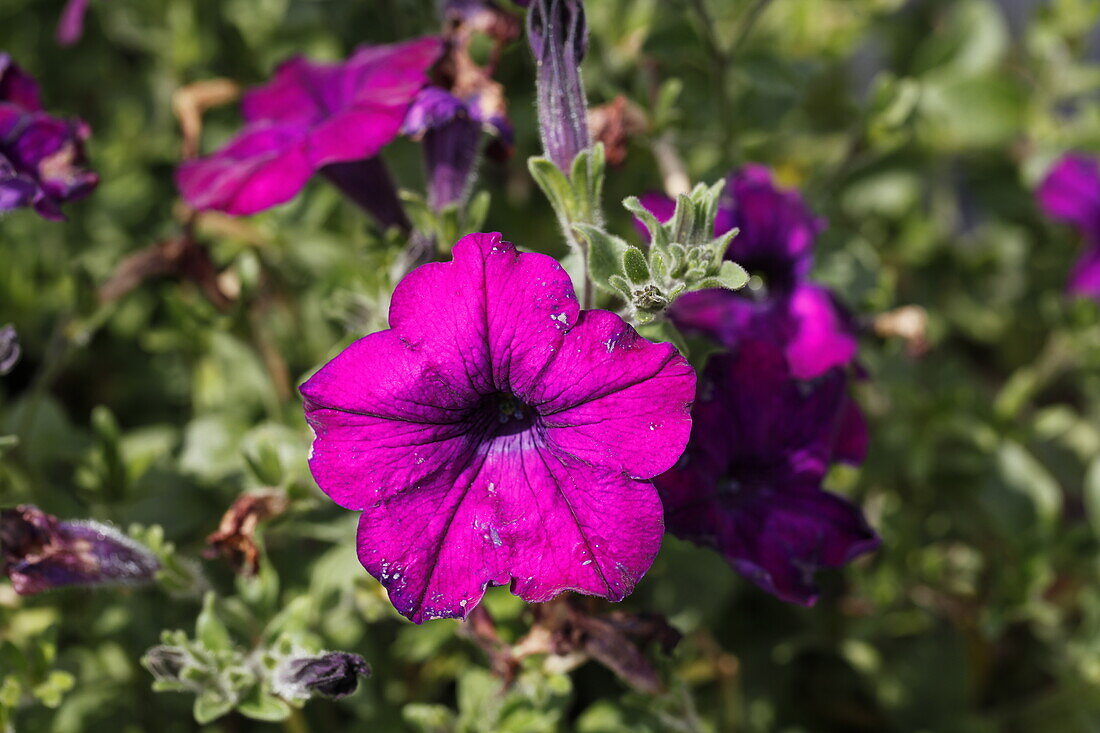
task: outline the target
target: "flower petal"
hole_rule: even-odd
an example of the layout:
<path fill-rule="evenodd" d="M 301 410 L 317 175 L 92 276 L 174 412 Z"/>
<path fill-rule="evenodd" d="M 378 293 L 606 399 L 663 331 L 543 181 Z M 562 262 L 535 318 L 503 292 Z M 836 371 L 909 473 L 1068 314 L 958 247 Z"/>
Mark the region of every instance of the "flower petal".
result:
<path fill-rule="evenodd" d="M 498 439 L 476 455 L 459 471 L 426 482 L 415 491 L 399 493 L 364 510 L 359 527 L 359 557 L 364 566 L 386 586 L 396 609 L 415 623 L 432 618 L 463 617 L 478 604 L 486 587 L 513 581 L 513 592 L 531 602 L 543 602 L 568 589 L 621 601 L 652 563 L 663 532 L 660 502 L 651 484 L 558 457 L 537 444 L 537 437 L 529 432 Z"/>
<path fill-rule="evenodd" d="M 413 272 L 397 287 L 391 302 L 389 318 L 391 327 L 402 334 L 413 347 L 431 354 L 441 377 L 453 384 L 466 384 L 482 394 L 495 390 L 526 392 L 532 379 L 560 347 L 566 331 L 577 322 L 579 307 L 569 276 L 555 259 L 539 254 L 519 254 L 511 243 L 503 241 L 500 234 L 470 234 L 454 245 L 452 262 L 426 264 Z"/>
<path fill-rule="evenodd" d="M 795 289 L 786 305 L 793 327 L 793 332 L 785 344 L 785 351 L 793 376 L 800 379 L 808 379 L 821 375 L 833 367 L 849 363 L 856 355 L 858 344 L 852 329 L 843 316 L 831 292 L 819 286 L 804 284 Z"/>
<path fill-rule="evenodd" d="M 183 198 L 194 208 L 200 210 L 218 210 L 234 215 L 249 215 L 289 200 L 299 192 L 314 172 L 305 152 L 306 131 L 297 126 L 260 123 L 244 130 L 225 147 L 212 155 L 183 163 L 177 171 L 176 182 Z"/>
<path fill-rule="evenodd" d="M 787 487 L 775 492 L 747 492 L 733 501 L 733 505 L 718 524 L 717 547 L 738 571 L 761 587 L 785 601 L 809 606 L 816 603 L 818 592 L 813 576 L 821 568 L 842 566 L 858 556 L 878 548 L 880 541 L 857 507 L 841 497 L 816 489 Z"/>
<path fill-rule="evenodd" d="M 1052 168 L 1042 182 L 1037 193 L 1040 204 L 1049 216 L 1071 223 L 1085 236 L 1100 241 L 1100 161 L 1081 155 L 1069 154 L 1059 160 Z"/>
<path fill-rule="evenodd" d="M 1078 260 L 1070 274 L 1068 288 L 1072 293 L 1089 297 L 1100 300 L 1100 240 L 1098 240 Z"/>
<path fill-rule="evenodd" d="M 695 392 L 695 371 L 671 344 L 653 344 L 640 336 L 613 312 L 583 311 L 577 324 L 568 333 L 559 351 L 524 397 L 539 409 L 550 445 L 586 462 L 602 466 L 614 466 L 637 478 L 650 478 L 670 468 L 683 452 L 691 430 L 690 406 Z"/>
<path fill-rule="evenodd" d="M 372 334 L 354 343 L 315 374 L 300 389 L 306 400 L 306 417 L 316 435 L 309 463 L 320 488 L 342 507 L 358 510 L 417 484 L 458 460 L 468 460 L 467 428 L 461 422 L 462 408 L 477 396 L 452 380 L 441 379 L 424 353 L 391 330 Z"/>

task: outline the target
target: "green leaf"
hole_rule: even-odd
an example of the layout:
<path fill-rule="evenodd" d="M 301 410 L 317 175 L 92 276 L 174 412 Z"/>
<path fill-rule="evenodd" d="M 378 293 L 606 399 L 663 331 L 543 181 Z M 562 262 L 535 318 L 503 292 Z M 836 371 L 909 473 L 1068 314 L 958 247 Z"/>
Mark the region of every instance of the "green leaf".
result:
<path fill-rule="evenodd" d="M 548 159 L 540 157 L 530 157 L 528 161 L 528 168 L 531 175 L 549 200 L 556 213 L 567 220 L 572 220 L 575 209 L 575 202 L 573 188 L 566 176 L 555 164 Z"/>
<path fill-rule="evenodd" d="M 489 192 L 482 190 L 473 196 L 466 207 L 463 225 L 464 233 L 468 233 L 480 231 L 487 217 L 491 202 L 491 196 Z"/>
<path fill-rule="evenodd" d="M 631 281 L 637 285 L 642 285 L 646 283 L 650 280 L 650 274 L 648 265 L 645 256 L 640 250 L 635 247 L 628 247 L 622 254 L 622 270 Z"/>
<path fill-rule="evenodd" d="M 637 197 L 631 196 L 623 200 L 622 205 L 642 222 L 649 232 L 651 241 L 651 247 L 660 249 L 668 246 L 669 240 L 665 228 L 659 221 L 641 202 Z"/>
<path fill-rule="evenodd" d="M 195 721 L 201 725 L 207 724 L 231 711 L 233 707 L 233 701 L 221 697 L 215 693 L 208 692 L 197 696 L 193 706 L 193 714 Z"/>
<path fill-rule="evenodd" d="M 1100 458 L 1094 458 L 1088 468 L 1084 479 L 1083 490 L 1084 505 L 1088 519 L 1094 533 L 1100 538 Z"/>
<path fill-rule="evenodd" d="M 233 644 L 228 630 L 217 614 L 215 606 L 216 602 L 216 595 L 212 591 L 205 594 L 202 609 L 196 621 L 196 637 L 202 644 L 212 651 L 230 650 Z"/>
<path fill-rule="evenodd" d="M 622 260 L 624 254 L 631 246 L 621 239 L 597 227 L 585 224 L 576 224 L 573 229 L 588 243 L 588 258 L 589 274 L 594 283 L 602 289 L 613 293 L 618 292 L 608 282 L 613 275 L 623 275 Z"/>
<path fill-rule="evenodd" d="M 276 722 L 284 720 L 290 715 L 291 709 L 287 703 L 279 698 L 258 688 L 237 706 L 238 712 L 252 719 Z"/>
<path fill-rule="evenodd" d="M 730 290 L 737 290 L 745 286 L 749 280 L 749 276 L 746 270 L 741 266 L 731 261 L 724 261 L 721 266 L 718 273 L 717 278 L 723 288 Z"/>

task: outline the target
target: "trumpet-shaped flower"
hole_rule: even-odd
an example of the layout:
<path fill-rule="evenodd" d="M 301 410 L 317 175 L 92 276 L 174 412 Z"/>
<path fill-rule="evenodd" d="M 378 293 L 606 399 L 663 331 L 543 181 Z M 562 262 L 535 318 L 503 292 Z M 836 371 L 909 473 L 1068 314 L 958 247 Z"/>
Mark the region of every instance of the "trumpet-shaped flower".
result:
<path fill-rule="evenodd" d="M 552 257 L 519 253 L 498 235 L 472 234 L 455 244 L 452 262 L 423 265 L 397 286 L 390 308 L 390 328 L 355 342 L 303 384 L 307 419 L 316 434 L 309 466 L 321 489 L 342 507 L 361 511 L 357 548 L 361 562 L 387 589 L 397 610 L 417 623 L 427 618 L 463 617 L 478 604 L 487 586 L 511 582 L 513 592 L 529 602 L 546 601 L 567 589 L 621 601 L 651 566 L 663 533 L 662 505 L 650 480 L 674 464 L 687 442 L 695 380 L 692 369 L 671 345 L 649 343 L 612 312 L 580 310 L 569 276 Z"/>
<path fill-rule="evenodd" d="M 280 65 L 272 82 L 247 92 L 241 104 L 246 127 L 215 154 L 183 163 L 177 173 L 177 184 L 185 200 L 197 210 L 214 209 L 238 216 L 255 213 L 292 199 L 315 172 L 321 172 L 351 198 L 371 211 L 386 225 L 397 223 L 402 214 L 391 186 L 379 186 L 385 173 L 375 155 L 398 135 L 408 109 L 421 88 L 428 82 L 427 71 L 439 59 L 443 42 L 438 37 L 427 37 L 398 44 L 361 48 L 343 63 L 316 63 L 297 56 Z"/>
<path fill-rule="evenodd" d="M 744 339 L 735 352 L 712 357 L 700 381 L 699 398 L 694 406 L 692 435 L 687 451 L 674 468 L 656 480 L 665 504 L 668 529 L 677 536 L 717 550 L 734 568 L 761 587 L 786 601 L 810 605 L 818 598 L 813 574 L 822 567 L 837 567 L 877 547 L 879 541 L 857 507 L 841 497 L 822 490 L 821 481 L 834 460 L 860 461 L 867 442 L 861 416 L 847 396 L 846 376 L 836 368 L 811 383 L 792 379 L 784 354 L 774 343 Z"/>

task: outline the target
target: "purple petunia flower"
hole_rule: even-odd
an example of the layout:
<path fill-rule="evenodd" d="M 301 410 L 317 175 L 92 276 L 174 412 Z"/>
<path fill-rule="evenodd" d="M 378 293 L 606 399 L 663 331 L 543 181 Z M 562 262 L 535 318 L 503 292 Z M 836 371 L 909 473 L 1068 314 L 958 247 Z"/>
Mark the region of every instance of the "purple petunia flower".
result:
<path fill-rule="evenodd" d="M 38 85 L 35 80 L 14 63 L 8 54 L 0 52 L 0 212 L 31 205 L 43 219 L 64 220 L 60 204 L 86 196 L 98 184 L 98 176 L 82 167 L 85 162 L 83 144 L 91 132 L 81 120 L 64 120 L 45 113 L 40 105 Z"/>
<path fill-rule="evenodd" d="M 732 240 L 726 256 L 763 280 L 762 287 L 743 291 L 707 290 L 688 293 L 680 297 L 669 311 L 672 320 L 682 332 L 703 334 L 732 349 L 742 338 L 770 339 L 783 346 L 795 378 L 815 378 L 834 366 L 850 363 L 856 354 L 857 344 L 851 320 L 831 292 L 808 281 L 816 237 L 824 227 L 824 221 L 813 215 L 797 192 L 777 189 L 767 168 L 759 165 L 749 165 L 729 176 L 715 223 L 716 236 L 738 227 L 740 233 Z M 640 200 L 661 222 L 671 219 L 675 202 L 660 194 L 648 194 Z"/>
<path fill-rule="evenodd" d="M 292 199 L 314 173 L 321 172 L 355 202 L 368 209 L 384 225 L 408 225 L 384 167 L 375 156 L 399 134 L 408 109 L 421 88 L 428 82 L 427 71 L 439 59 L 443 41 L 434 36 L 397 44 L 361 48 L 343 63 L 316 63 L 297 56 L 281 65 L 270 83 L 247 92 L 241 104 L 246 127 L 217 153 L 182 164 L 177 173 L 177 184 L 185 200 L 196 210 L 217 210 L 238 216 L 255 213 Z"/>
<path fill-rule="evenodd" d="M 1067 288 L 1072 293 L 1100 299 L 1100 161 L 1079 154 L 1068 154 L 1060 159 L 1049 172 L 1038 189 L 1037 196 L 1042 207 L 1049 216 L 1066 222 L 1073 226 L 1085 241 L 1086 250 L 1070 273 Z"/>
<path fill-rule="evenodd" d="M 672 466 L 688 441 L 694 371 L 671 345 L 649 343 L 616 315 L 602 310 L 581 311 L 568 274 L 549 256 L 519 253 L 498 234 L 472 234 L 455 244 L 452 262 L 426 264 L 407 276 L 393 294 L 388 329 L 355 342 L 303 384 L 307 419 L 316 434 L 309 465 L 321 489 L 342 507 L 361 511 L 357 549 L 362 563 L 388 590 L 395 608 L 416 623 L 428 618 L 465 617 L 479 602 L 487 586 L 511 582 L 513 592 L 529 602 L 545 602 L 566 589 L 621 601 L 650 567 L 663 534 L 662 506 L 650 479 Z"/>
<path fill-rule="evenodd" d="M 25 595 L 65 586 L 80 585 L 102 585 L 151 582 L 160 567 L 158 560 L 148 549 L 107 525 L 92 521 L 61 521 L 34 506 L 24 505 L 0 511 L 0 568 L 10 579 L 16 592 Z"/>
<path fill-rule="evenodd" d="M 812 605 L 818 596 L 813 574 L 822 567 L 837 567 L 878 546 L 879 540 L 857 507 L 841 497 L 823 491 L 820 484 L 831 462 L 836 460 L 861 461 L 867 438 L 861 417 L 847 396 L 846 377 L 836 368 L 812 382 L 799 382 L 792 377 L 785 356 L 774 343 L 744 339 L 735 352 L 712 357 L 700 380 L 699 397 L 693 410 L 693 425 L 690 446 L 675 467 L 657 479 L 670 533 L 719 551 L 734 568 L 761 587 L 785 601 Z"/>

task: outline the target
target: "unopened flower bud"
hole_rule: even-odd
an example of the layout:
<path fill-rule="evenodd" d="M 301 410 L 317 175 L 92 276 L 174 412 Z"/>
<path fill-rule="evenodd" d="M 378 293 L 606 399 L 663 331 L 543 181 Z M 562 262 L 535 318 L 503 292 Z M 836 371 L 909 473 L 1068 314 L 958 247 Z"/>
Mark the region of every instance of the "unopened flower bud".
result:
<path fill-rule="evenodd" d="M 32 505 L 22 505 L 15 508 L 0 511 L 0 561 L 3 571 L 10 579 L 16 592 L 25 595 L 65 586 L 139 583 L 152 581 L 161 565 L 151 551 L 109 526 L 95 521 L 61 521 Z"/>
<path fill-rule="evenodd" d="M 357 690 L 360 676 L 370 676 L 371 668 L 360 655 L 344 652 L 326 652 L 317 656 L 287 659 L 278 666 L 274 674 L 273 689 L 282 698 L 304 700 L 316 695 L 337 699 L 351 695 Z"/>
<path fill-rule="evenodd" d="M 587 28 L 583 3 L 579 0 L 536 0 L 531 5 L 527 19 L 528 38 L 537 66 L 537 93 L 540 134 L 546 155 L 568 176 L 574 157 L 590 145 L 585 94 L 579 68 L 587 49 Z"/>

